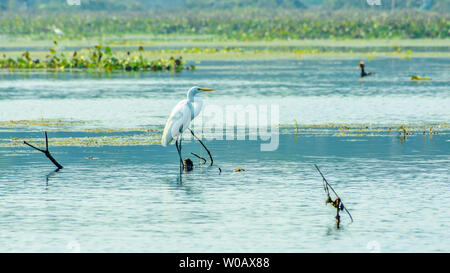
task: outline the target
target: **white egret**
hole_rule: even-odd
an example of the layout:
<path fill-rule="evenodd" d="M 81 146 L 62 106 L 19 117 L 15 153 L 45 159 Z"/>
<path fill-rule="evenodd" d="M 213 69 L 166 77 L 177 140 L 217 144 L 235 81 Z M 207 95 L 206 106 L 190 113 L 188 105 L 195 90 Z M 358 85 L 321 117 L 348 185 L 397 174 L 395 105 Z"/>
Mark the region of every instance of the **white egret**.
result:
<path fill-rule="evenodd" d="M 199 93 L 205 91 L 213 91 L 216 89 L 206 88 L 202 88 L 195 86 L 188 90 L 186 99 L 182 100 L 173 108 L 171 113 L 166 123 L 162 136 L 161 143 L 163 146 L 167 146 L 175 138 L 175 144 L 179 155 L 180 161 L 180 173 L 184 165 L 181 155 L 181 138 L 184 131 L 188 128 L 190 123 L 201 111 L 203 106 L 203 102 Z M 194 133 L 191 131 L 192 135 Z"/>
<path fill-rule="evenodd" d="M 61 29 L 57 28 L 54 26 L 53 25 L 53 30 L 55 34 L 59 36 L 63 36 L 64 34 L 64 33 Z"/>

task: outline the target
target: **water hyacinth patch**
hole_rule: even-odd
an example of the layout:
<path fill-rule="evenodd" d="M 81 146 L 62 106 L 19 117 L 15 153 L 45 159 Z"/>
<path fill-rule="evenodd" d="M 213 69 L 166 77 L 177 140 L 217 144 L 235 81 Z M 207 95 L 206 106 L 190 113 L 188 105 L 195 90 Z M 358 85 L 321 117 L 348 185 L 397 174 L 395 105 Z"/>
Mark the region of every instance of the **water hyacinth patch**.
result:
<path fill-rule="evenodd" d="M 184 70 L 195 69 L 195 65 L 186 65 L 186 62 L 181 57 L 177 58 L 171 57 L 168 59 L 161 59 L 149 60 L 143 56 L 144 49 L 141 45 L 136 53 L 128 51 L 124 54 L 114 54 L 109 46 L 103 47 L 103 45 L 96 45 L 94 48 L 84 49 L 79 52 L 75 50 L 72 54 L 62 53 L 58 53 L 54 47 L 50 48 L 48 54 L 42 59 L 33 59 L 28 51 L 15 58 L 8 57 L 4 54 L 0 56 L 0 68 L 13 70 L 17 69 L 24 70 L 52 70 L 56 71 L 75 70 L 115 71 L 167 71 L 178 72 Z M 56 41 L 54 41 L 55 48 L 58 44 Z"/>

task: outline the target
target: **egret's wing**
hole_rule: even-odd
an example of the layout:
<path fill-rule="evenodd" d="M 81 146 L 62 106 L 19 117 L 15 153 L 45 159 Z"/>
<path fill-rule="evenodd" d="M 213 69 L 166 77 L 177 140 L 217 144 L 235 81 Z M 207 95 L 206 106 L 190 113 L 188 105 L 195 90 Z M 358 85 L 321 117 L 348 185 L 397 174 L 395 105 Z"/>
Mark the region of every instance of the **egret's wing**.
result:
<path fill-rule="evenodd" d="M 162 138 L 161 143 L 163 146 L 167 146 L 170 142 L 173 139 L 180 135 L 188 126 L 191 120 L 191 112 L 189 107 L 187 104 L 187 100 L 182 100 L 174 107 L 167 121 L 164 129 Z"/>

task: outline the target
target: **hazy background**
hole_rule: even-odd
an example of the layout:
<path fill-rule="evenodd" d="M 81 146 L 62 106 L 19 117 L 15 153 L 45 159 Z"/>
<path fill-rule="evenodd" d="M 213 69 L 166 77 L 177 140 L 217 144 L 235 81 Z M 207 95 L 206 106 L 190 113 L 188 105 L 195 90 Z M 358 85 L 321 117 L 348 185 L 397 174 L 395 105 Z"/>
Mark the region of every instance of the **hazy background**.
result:
<path fill-rule="evenodd" d="M 433 10 L 441 12 L 448 12 L 450 5 L 450 0 L 381 0 L 381 7 L 372 7 L 368 5 L 366 0 L 230 0 L 224 1 L 202 0 L 153 0 L 149 1 L 141 0 L 131 0 L 127 1 L 111 0 L 80 0 L 81 4 L 78 8 L 82 10 L 137 10 L 141 11 L 147 9 L 184 9 L 189 8 L 212 9 L 224 9 L 248 7 L 296 9 L 313 10 L 315 9 L 320 10 L 357 9 L 368 9 L 372 8 L 391 9 L 416 9 Z M 68 8 L 65 0 L 1 0 L 0 9 L 5 10 L 59 10 Z"/>

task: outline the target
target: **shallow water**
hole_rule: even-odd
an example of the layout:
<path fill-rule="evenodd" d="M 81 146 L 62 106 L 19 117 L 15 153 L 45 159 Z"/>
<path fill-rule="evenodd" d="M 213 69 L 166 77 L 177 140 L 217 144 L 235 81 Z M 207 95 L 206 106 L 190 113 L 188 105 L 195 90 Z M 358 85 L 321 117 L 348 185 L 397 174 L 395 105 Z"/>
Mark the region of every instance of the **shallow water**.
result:
<path fill-rule="evenodd" d="M 449 64 L 447 59 L 414 59 L 409 60 L 397 59 L 377 59 L 367 62 L 367 70 L 377 72 L 371 77 L 360 81 L 357 66 L 360 60 L 324 59 L 261 61 L 203 61 L 196 71 L 187 71 L 177 74 L 140 73 L 101 75 L 77 73 L 1 73 L 0 80 L 0 252 L 7 252 L 267 252 L 449 252 L 450 248 L 448 233 L 450 227 L 448 166 L 450 162 L 450 146 L 448 123 L 450 119 Z M 217 88 L 216 92 L 203 96 L 207 107 L 233 105 L 278 105 L 280 127 L 271 128 L 280 132 L 278 149 L 270 152 L 261 152 L 262 140 L 212 140 L 205 140 L 214 157 L 214 167 L 199 166 L 197 158 L 194 172 L 179 177 L 176 147 L 162 147 L 151 142 L 159 138 L 170 109 L 192 85 Z M 326 205 L 322 181 L 313 164 L 317 164 L 343 200 L 354 219 L 353 223 L 343 213 L 341 229 L 335 227 L 335 210 Z M 44 129 L 49 131 L 50 150 L 65 168 L 56 173 L 44 155 L 11 140 L 17 138 L 41 143 Z M 187 139 L 183 144 L 184 157 L 193 152 L 207 156 L 198 143 Z M 405 124 L 415 134 L 404 138 L 399 136 L 399 124 Z M 411 82 L 410 74 L 431 77 L 431 82 Z M 104 137 L 118 138 L 117 144 L 99 144 Z M 93 140 L 87 144 L 70 137 Z M 244 168 L 245 172 L 234 172 L 234 168 Z M 347 132 L 339 123 L 351 127 Z M 136 139 L 135 143 L 126 143 L 126 139 Z"/>

